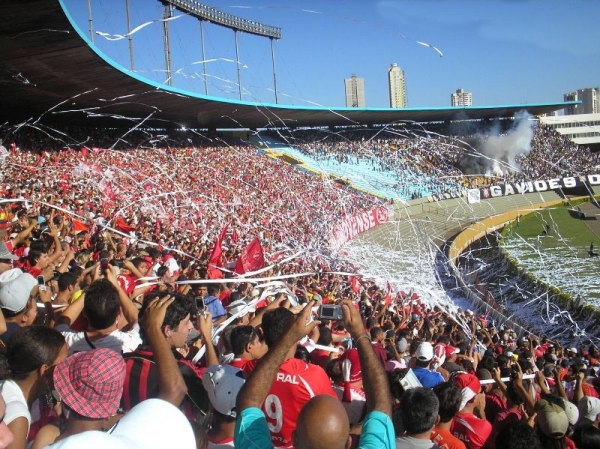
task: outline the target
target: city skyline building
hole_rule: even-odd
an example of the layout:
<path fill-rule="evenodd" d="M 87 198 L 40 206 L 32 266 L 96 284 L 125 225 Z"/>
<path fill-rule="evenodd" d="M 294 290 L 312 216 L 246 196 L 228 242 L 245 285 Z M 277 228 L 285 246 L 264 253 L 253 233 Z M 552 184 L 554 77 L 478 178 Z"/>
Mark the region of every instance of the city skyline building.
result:
<path fill-rule="evenodd" d="M 405 108 L 407 105 L 406 99 L 405 82 L 404 71 L 399 67 L 397 63 L 393 63 L 388 70 L 389 93 L 390 99 L 390 108 Z"/>
<path fill-rule="evenodd" d="M 366 103 L 365 99 L 364 82 L 364 78 L 358 78 L 354 72 L 351 77 L 344 80 L 345 88 L 346 103 L 346 107 L 365 107 Z"/>
<path fill-rule="evenodd" d="M 455 92 L 451 94 L 451 106 L 455 107 L 466 106 L 472 106 L 472 93 L 468 92 L 465 92 L 462 88 L 458 88 Z"/>
<path fill-rule="evenodd" d="M 568 107 L 564 109 L 566 115 L 595 114 L 600 113 L 600 88 L 596 87 L 597 88 L 588 88 L 578 89 L 577 91 L 564 94 L 564 101 L 581 101 L 581 104 Z"/>

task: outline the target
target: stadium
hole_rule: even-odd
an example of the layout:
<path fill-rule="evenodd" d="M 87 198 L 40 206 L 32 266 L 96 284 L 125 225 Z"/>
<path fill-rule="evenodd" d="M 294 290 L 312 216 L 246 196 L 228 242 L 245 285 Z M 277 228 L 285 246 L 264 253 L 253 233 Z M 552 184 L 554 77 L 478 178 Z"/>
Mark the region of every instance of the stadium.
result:
<path fill-rule="evenodd" d="M 499 363 L 503 354 L 520 354 L 521 381 L 549 396 L 554 374 L 574 388 L 563 397 L 584 415 L 579 401 L 596 398 L 600 418 L 600 385 L 596 382 L 598 337 L 597 239 L 595 186 L 600 185 L 599 156 L 541 124 L 540 117 L 576 104 L 572 102 L 433 108 L 332 108 L 234 100 L 201 94 L 159 82 L 121 66 L 91 41 L 61 0 L 4 1 L 0 8 L 6 23 L 0 33 L 0 91 L 5 107 L 0 109 L 1 206 L 0 213 L 0 306 L 4 315 L 0 327 L 9 365 L 25 356 L 16 342 L 30 326 L 63 335 L 70 355 L 61 364 L 82 352 L 118 347 L 126 362 L 116 400 L 134 418 L 148 398 L 161 398 L 181 408 L 194 424 L 196 447 L 216 447 L 216 429 L 233 432 L 236 404 L 224 406 L 214 382 L 207 388 L 205 371 L 228 375 L 222 367 L 231 364 L 249 376 L 240 396 L 247 400 L 255 378 L 268 375 L 259 358 L 271 361 L 303 318 L 308 328 L 294 358 L 320 366 L 327 387 L 319 392 L 339 396 L 350 424 L 358 424 L 371 389 L 362 384 L 387 378 L 403 387 L 384 394 L 401 402 L 406 387 L 400 378 L 421 368 L 421 354 L 436 347 L 426 361 L 438 366 L 444 381 L 452 380 L 451 371 L 503 385 L 515 369 Z M 260 33 L 272 28 L 232 16 L 194 1 L 163 1 L 164 6 L 241 32 Z M 274 446 L 290 447 L 296 427 L 274 404 L 264 406 Z M 112 288 L 119 314 L 108 327 L 94 326 L 91 296 L 102 302 Z M 313 307 L 345 304 L 343 325 L 326 319 L 316 328 L 303 305 L 310 302 Z M 151 394 L 147 375 L 137 378 L 140 396 L 128 392 L 145 346 L 153 355 L 155 391 Z M 351 368 L 341 362 L 353 345 L 363 368 L 363 378 L 350 401 Z M 51 444 L 29 412 L 30 433 L 7 423 L 14 437 Z M 364 364 L 373 351 L 358 342 L 364 336 L 382 351 L 377 354 L 388 373 L 372 373 Z M 193 317 L 179 342 L 179 322 L 168 309 L 177 305 Z M 369 333 L 355 334 L 347 304 L 355 304 Z M 572 429 L 551 437 L 534 427 L 539 440 L 572 438 Z M 191 381 L 180 374 L 182 362 L 202 373 Z M 236 343 L 242 327 L 253 327 L 238 355 Z M 27 283 L 27 295 L 20 309 L 12 295 Z M 91 414 L 84 408 L 74 410 L 83 419 L 107 418 Z M 537 400 L 525 390 L 518 395 L 527 405 Z M 411 434 L 408 427 L 400 431 L 394 422 L 395 439 Z M 259 339 L 269 355 L 252 348 Z M 287 378 L 279 372 L 274 387 Z M 166 340 L 171 350 L 160 352 Z M 427 379 L 414 379 L 424 388 Z"/>

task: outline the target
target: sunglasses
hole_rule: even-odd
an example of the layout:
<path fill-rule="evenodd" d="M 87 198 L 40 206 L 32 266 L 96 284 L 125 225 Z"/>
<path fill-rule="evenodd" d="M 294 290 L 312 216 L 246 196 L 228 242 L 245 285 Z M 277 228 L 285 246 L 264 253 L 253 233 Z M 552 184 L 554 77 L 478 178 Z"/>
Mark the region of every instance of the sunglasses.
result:
<path fill-rule="evenodd" d="M 14 260 L 8 259 L 0 259 L 0 263 L 2 263 L 12 265 L 13 261 Z"/>

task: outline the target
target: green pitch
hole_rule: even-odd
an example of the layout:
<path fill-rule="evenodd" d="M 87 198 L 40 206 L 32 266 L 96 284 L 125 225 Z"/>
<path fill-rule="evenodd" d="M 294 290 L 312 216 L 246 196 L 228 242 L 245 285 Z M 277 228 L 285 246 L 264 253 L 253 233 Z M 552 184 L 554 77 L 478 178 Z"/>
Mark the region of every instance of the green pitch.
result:
<path fill-rule="evenodd" d="M 600 257 L 589 257 L 590 243 L 594 243 L 594 252 L 600 252 L 600 238 L 592 231 L 599 228 L 600 222 L 596 220 L 581 220 L 571 216 L 567 206 L 548 209 L 542 209 L 522 218 L 518 227 L 515 222 L 504 235 L 503 247 L 508 256 L 521 267 L 546 283 L 574 297 L 579 295 L 589 303 L 600 307 L 600 285 L 597 280 L 600 267 Z"/>

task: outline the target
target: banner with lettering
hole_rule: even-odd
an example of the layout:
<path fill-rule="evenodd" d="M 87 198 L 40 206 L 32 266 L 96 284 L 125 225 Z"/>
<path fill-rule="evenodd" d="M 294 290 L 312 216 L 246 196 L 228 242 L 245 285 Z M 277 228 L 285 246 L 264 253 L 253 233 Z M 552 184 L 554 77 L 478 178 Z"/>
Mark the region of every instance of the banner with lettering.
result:
<path fill-rule="evenodd" d="M 547 180 L 526 181 L 511 183 L 506 183 L 487 187 L 480 189 L 482 199 L 512 195 L 526 193 L 540 192 L 563 189 L 568 189 L 582 186 L 585 184 L 592 186 L 600 185 L 600 174 L 592 174 L 590 175 L 575 176 L 560 178 L 555 178 Z"/>
<path fill-rule="evenodd" d="M 380 207 L 370 211 L 345 217 L 336 225 L 332 231 L 331 246 L 335 248 L 339 247 L 351 240 L 358 235 L 388 221 L 390 217 L 390 211 L 385 207 Z"/>

